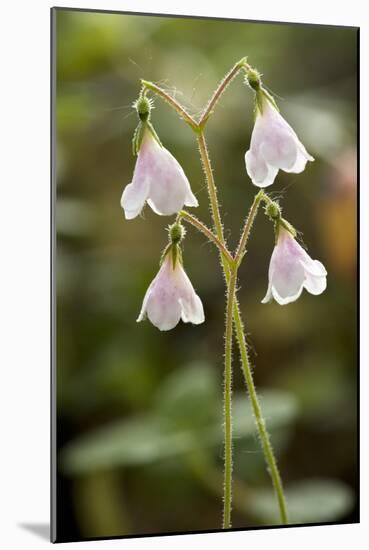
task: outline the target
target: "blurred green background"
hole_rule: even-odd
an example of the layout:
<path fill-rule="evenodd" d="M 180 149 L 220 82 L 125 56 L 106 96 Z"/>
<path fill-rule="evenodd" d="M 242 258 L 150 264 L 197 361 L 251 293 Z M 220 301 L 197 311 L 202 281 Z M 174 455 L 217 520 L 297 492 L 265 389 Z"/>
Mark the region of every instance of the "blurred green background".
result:
<path fill-rule="evenodd" d="M 244 55 L 262 73 L 265 85 L 276 95 L 281 111 L 315 159 L 301 175 L 280 173 L 270 192 L 282 202 L 285 217 L 301 231 L 311 256 L 322 261 L 328 270 L 328 289 L 319 298 L 305 293 L 292 305 L 260 304 L 267 287 L 268 264 L 273 247 L 273 227 L 261 213 L 255 223 L 246 259 L 240 271 L 239 297 L 246 324 L 256 384 L 262 400 L 287 493 L 292 521 L 300 523 L 357 521 L 356 360 L 356 172 L 357 30 L 351 28 L 192 19 L 84 12 L 56 9 L 56 135 L 57 203 L 56 209 L 58 488 L 58 540 L 121 535 L 218 529 L 221 524 L 222 498 L 222 366 L 225 293 L 216 250 L 189 226 L 184 248 L 184 260 L 187 273 L 204 304 L 206 323 L 195 327 L 181 323 L 172 331 L 163 334 L 149 323 L 135 323 L 144 294 L 157 271 L 159 258 L 167 237 L 165 227 L 174 219 L 156 216 L 147 206 L 142 216 L 127 222 L 119 203 L 123 187 L 131 181 L 135 160 L 131 153 L 131 140 L 137 121 L 131 105 L 138 95 L 140 77 L 161 84 L 196 116 L 223 75 Z M 208 125 L 207 135 L 229 246 L 236 246 L 242 223 L 256 190 L 246 175 L 244 160 L 253 125 L 253 96 L 239 75 L 227 91 Z M 234 528 L 277 524 L 277 512 L 254 427 L 236 350 L 234 356 Z M 163 143 L 181 163 L 201 204 L 195 214 L 210 225 L 206 188 L 193 133 L 166 104 L 156 98 L 152 121 Z"/>

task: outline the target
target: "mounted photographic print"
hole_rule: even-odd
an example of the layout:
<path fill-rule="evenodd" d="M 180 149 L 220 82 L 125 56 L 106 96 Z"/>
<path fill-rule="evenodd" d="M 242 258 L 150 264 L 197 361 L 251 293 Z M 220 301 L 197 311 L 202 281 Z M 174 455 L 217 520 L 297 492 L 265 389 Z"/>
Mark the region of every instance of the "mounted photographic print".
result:
<path fill-rule="evenodd" d="M 358 28 L 169 16 L 54 8 L 51 13 L 52 43 L 52 540 L 58 542 L 358 522 L 358 469 L 357 242 Z"/>

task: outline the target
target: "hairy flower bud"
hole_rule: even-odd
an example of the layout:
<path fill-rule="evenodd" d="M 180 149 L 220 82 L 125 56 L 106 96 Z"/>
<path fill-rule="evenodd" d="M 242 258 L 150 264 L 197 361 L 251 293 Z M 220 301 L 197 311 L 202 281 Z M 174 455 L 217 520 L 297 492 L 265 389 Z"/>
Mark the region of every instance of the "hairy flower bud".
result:
<path fill-rule="evenodd" d="M 140 97 L 134 102 L 133 106 L 136 110 L 139 117 L 142 122 L 144 122 L 148 121 L 150 117 L 151 109 L 153 108 L 153 104 L 152 100 L 148 98 L 144 95 L 140 95 Z"/>
<path fill-rule="evenodd" d="M 185 228 L 179 223 L 177 222 L 171 225 L 168 228 L 170 240 L 172 244 L 177 244 L 181 243 L 185 236 L 186 231 Z"/>
<path fill-rule="evenodd" d="M 246 79 L 247 84 L 256 92 L 260 89 L 261 85 L 261 76 L 260 74 L 257 70 L 249 68 L 247 72 Z"/>
<path fill-rule="evenodd" d="M 274 221 L 280 219 L 281 215 L 281 210 L 278 203 L 276 202 L 272 201 L 267 204 L 267 205 L 265 209 L 265 212 L 267 216 L 269 216 L 270 219 Z"/>

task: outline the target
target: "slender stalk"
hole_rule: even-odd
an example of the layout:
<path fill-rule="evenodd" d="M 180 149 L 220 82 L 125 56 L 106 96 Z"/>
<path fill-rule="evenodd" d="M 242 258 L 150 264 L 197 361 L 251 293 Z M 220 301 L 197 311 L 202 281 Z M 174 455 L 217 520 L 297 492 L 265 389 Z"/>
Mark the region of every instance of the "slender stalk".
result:
<path fill-rule="evenodd" d="M 219 100 L 226 89 L 231 82 L 242 68 L 250 66 L 246 63 L 246 58 L 243 58 L 233 66 L 231 70 L 227 74 L 220 83 L 216 90 L 214 92 L 207 106 L 201 116 L 198 124 L 200 128 L 204 128 L 205 125 L 209 117 L 212 113 L 216 104 Z"/>
<path fill-rule="evenodd" d="M 177 219 L 184 219 L 196 228 L 205 235 L 208 239 L 214 243 L 230 265 L 234 265 L 234 260 L 232 256 L 226 247 L 210 229 L 197 218 L 188 212 L 184 210 L 179 212 Z"/>
<path fill-rule="evenodd" d="M 182 119 L 196 132 L 198 131 L 198 124 L 184 108 L 183 106 L 179 104 L 176 100 L 161 88 L 153 83 L 145 80 L 141 79 L 141 82 L 144 88 L 152 91 L 161 97 L 173 107 L 177 112 Z"/>
<path fill-rule="evenodd" d="M 197 136 L 197 139 L 202 163 L 206 178 L 212 218 L 216 234 L 219 240 L 225 245 L 226 245 L 224 237 L 223 227 L 221 219 L 217 194 L 217 190 L 215 184 L 205 137 L 202 130 Z"/>
<path fill-rule="evenodd" d="M 284 525 L 288 523 L 288 518 L 287 507 L 280 475 L 269 435 L 266 429 L 265 421 L 263 417 L 254 382 L 248 356 L 243 324 L 238 308 L 234 306 L 234 322 L 236 331 L 236 335 L 239 346 L 243 371 L 250 398 L 255 419 L 260 438 L 265 459 L 271 476 L 279 507 L 281 521 Z"/>
<path fill-rule="evenodd" d="M 150 89 L 169 103 L 192 129 L 196 133 L 201 159 L 205 174 L 208 190 L 212 217 L 216 236 L 220 244 L 227 249 L 225 241 L 216 188 L 203 129 L 215 106 L 229 84 L 241 68 L 249 69 L 250 67 L 245 60 L 240 60 L 226 76 L 215 91 L 198 123 L 189 115 L 185 109 L 161 88 L 150 82 L 142 80 L 142 84 L 146 89 Z M 249 393 L 253 411 L 264 454 L 276 493 L 282 523 L 288 523 L 287 508 L 280 476 L 269 436 L 266 429 L 265 424 L 253 379 L 250 363 L 248 357 L 247 346 L 244 334 L 244 328 L 236 293 L 234 291 L 233 306 L 233 316 L 236 335 L 239 347 L 243 371 L 247 388 Z M 244 227 L 236 254 L 238 261 L 242 261 L 250 231 L 260 200 L 255 207 L 255 201 Z M 236 286 L 237 272 L 237 265 L 233 269 L 232 273 L 223 251 L 219 254 L 228 290 L 229 297 L 231 278 L 234 277 Z M 271 200 L 264 194 L 265 203 Z M 232 496 L 230 492 L 230 497 L 224 499 L 229 501 Z M 232 454 L 230 463 L 232 467 Z"/>
<path fill-rule="evenodd" d="M 281 520 L 284 525 L 288 522 L 287 508 L 280 476 L 270 439 L 266 429 L 265 424 L 253 379 L 251 368 L 248 357 L 246 340 L 244 334 L 244 329 L 237 297 L 235 297 L 233 309 L 233 313 L 236 336 L 238 342 L 245 381 L 249 394 L 258 432 L 261 440 L 264 456 L 269 469 L 278 502 Z M 214 180 L 207 148 L 203 132 L 198 135 L 199 148 L 207 182 L 212 215 L 216 234 L 220 241 L 224 243 L 223 227 L 221 221 L 215 184 Z M 238 249 L 238 253 L 242 252 L 244 246 L 246 245 L 254 217 L 255 198 L 243 231 Z M 221 257 L 224 274 L 228 288 L 230 284 L 230 272 L 229 268 Z"/>
<path fill-rule="evenodd" d="M 232 381 L 232 313 L 235 303 L 236 295 L 237 269 L 231 270 L 220 253 L 220 258 L 227 285 L 226 327 L 225 332 L 225 344 L 226 342 L 224 377 L 224 485 L 223 508 L 223 529 L 231 528 L 232 490 L 232 471 L 233 467 L 232 446 L 232 405 L 231 401 L 232 395 L 231 387 Z M 211 211 L 212 218 L 216 234 L 219 239 L 226 247 L 217 196 L 217 192 L 211 166 L 205 138 L 202 130 L 197 137 L 202 162 L 206 178 Z"/>
<path fill-rule="evenodd" d="M 232 268 L 227 293 L 226 319 L 225 338 L 225 357 L 224 380 L 224 490 L 223 513 L 223 529 L 227 529 L 231 527 L 232 491 L 232 471 L 233 467 L 232 452 L 232 356 L 233 310 L 236 292 L 237 268 Z"/>
<path fill-rule="evenodd" d="M 261 201 L 264 200 L 265 194 L 262 189 L 256 196 L 255 194 L 254 200 L 246 220 L 242 231 L 240 240 L 236 251 L 235 258 L 236 263 L 239 265 L 246 251 L 246 247 L 249 235 L 254 221 Z"/>

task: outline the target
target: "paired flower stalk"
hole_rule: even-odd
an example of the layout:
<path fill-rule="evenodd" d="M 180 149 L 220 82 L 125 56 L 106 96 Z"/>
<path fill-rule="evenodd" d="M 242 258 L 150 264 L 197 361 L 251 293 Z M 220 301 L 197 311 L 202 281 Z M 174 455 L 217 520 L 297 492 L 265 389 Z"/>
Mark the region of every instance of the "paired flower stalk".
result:
<path fill-rule="evenodd" d="M 188 222 L 200 231 L 218 247 L 227 287 L 226 323 L 225 332 L 224 414 L 225 446 L 224 473 L 223 528 L 231 528 L 232 480 L 232 349 L 233 331 L 239 345 L 242 367 L 265 457 L 277 498 L 282 523 L 288 523 L 287 508 L 280 476 L 253 380 L 236 292 L 238 269 L 245 255 L 248 238 L 260 204 L 265 203 L 265 213 L 274 224 L 275 246 L 270 260 L 268 289 L 262 303 L 267 303 L 273 299 L 283 306 L 298 299 L 304 287 L 310 294 L 319 295 L 326 289 L 326 270 L 320 262 L 312 259 L 297 241 L 295 229 L 282 216 L 279 204 L 271 200 L 262 189 L 256 194 L 242 231 L 240 242 L 233 256 L 226 247 L 217 194 L 204 134 L 204 129 L 215 107 L 228 85 L 240 71 L 245 71 L 246 83 L 254 91 L 255 105 L 255 122 L 249 150 L 245 154 L 246 170 L 253 184 L 261 188 L 272 185 L 280 169 L 286 172 L 301 173 L 312 159 L 293 130 L 280 114 L 273 98 L 263 87 L 259 73 L 248 64 L 245 58 L 235 64 L 219 85 L 198 121 L 191 117 L 187 111 L 162 89 L 151 82 L 143 81 L 140 95 L 134 106 L 140 119 L 133 138 L 133 151 L 137 158 L 132 181 L 123 191 L 121 202 L 127 220 L 138 217 L 146 202 L 156 214 L 167 216 L 177 214 L 176 221 L 168 228 L 169 242 L 162 255 L 160 269 L 148 288 L 137 321 L 147 318 L 161 331 L 172 330 L 180 320 L 197 325 L 205 321 L 203 305 L 184 269 L 181 246 L 185 233 L 182 221 Z M 205 173 L 214 228 L 214 232 L 183 207 L 198 207 L 198 202 L 180 164 L 162 144 L 151 122 L 152 100 L 147 97 L 149 91 L 164 99 L 195 132 Z"/>

